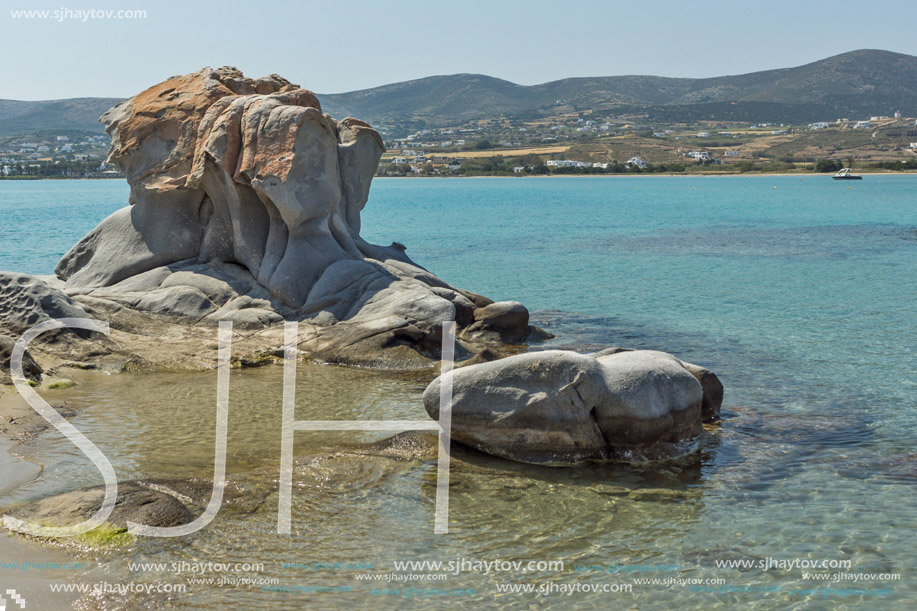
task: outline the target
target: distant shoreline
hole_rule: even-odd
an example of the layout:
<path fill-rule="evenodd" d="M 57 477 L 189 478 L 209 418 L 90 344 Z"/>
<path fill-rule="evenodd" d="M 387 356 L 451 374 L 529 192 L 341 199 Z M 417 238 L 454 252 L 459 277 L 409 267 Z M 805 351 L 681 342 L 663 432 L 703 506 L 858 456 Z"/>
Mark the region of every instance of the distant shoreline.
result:
<path fill-rule="evenodd" d="M 834 173 L 805 173 L 801 172 L 793 173 L 780 172 L 774 173 L 763 172 L 745 173 L 721 173 L 717 172 L 703 173 L 633 173 L 603 174 L 534 174 L 512 175 L 432 176 L 378 176 L 373 179 L 395 179 L 399 180 L 412 179 L 461 178 L 461 179 L 492 178 L 514 179 L 525 178 L 618 178 L 663 177 L 681 177 L 685 178 L 696 177 L 772 177 L 777 176 L 796 177 L 829 178 L 833 177 Z M 917 171 L 910 172 L 854 172 L 863 176 L 917 176 Z"/>
<path fill-rule="evenodd" d="M 828 178 L 832 177 L 834 173 L 790 172 L 781 172 L 775 173 L 763 172 L 741 173 L 709 172 L 698 172 L 696 173 L 662 173 L 574 174 L 539 174 L 503 175 L 475 175 L 467 176 L 463 175 L 447 176 L 438 175 L 428 176 L 377 176 L 373 179 L 394 179 L 398 180 L 415 179 L 436 179 L 440 178 L 461 179 L 494 178 L 505 179 L 536 178 L 627 178 L 650 177 L 680 177 L 684 178 L 697 177 L 797 177 Z M 71 181 L 84 180 L 102 181 L 109 180 L 126 180 L 122 177 L 101 177 L 97 178 L 87 177 L 58 177 L 10 178 L 0 177 L 0 183 L 5 182 Z M 863 176 L 917 176 L 917 171 L 903 172 L 893 172 L 857 171 L 856 173 Z"/>

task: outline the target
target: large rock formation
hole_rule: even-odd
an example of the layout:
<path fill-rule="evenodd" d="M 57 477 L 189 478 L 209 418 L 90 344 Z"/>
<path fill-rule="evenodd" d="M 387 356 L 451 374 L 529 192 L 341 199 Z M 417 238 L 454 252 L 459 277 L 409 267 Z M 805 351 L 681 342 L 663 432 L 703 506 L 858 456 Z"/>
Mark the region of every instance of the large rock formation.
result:
<path fill-rule="evenodd" d="M 145 336 L 155 335 L 158 323 L 194 325 L 228 319 L 260 331 L 284 320 L 304 321 L 301 348 L 319 358 L 352 363 L 401 367 L 427 366 L 438 354 L 442 321 L 457 320 L 462 341 L 522 343 L 529 333 L 528 312 L 520 303 L 500 303 L 450 286 L 410 260 L 403 245 L 372 246 L 360 237 L 360 218 L 384 146 L 378 133 L 364 122 L 350 118 L 337 121 L 324 114 L 315 95 L 276 75 L 254 79 L 226 67 L 171 78 L 108 110 L 102 118 L 112 142 L 109 160 L 120 167 L 130 186 L 130 204 L 109 216 L 65 254 L 55 269 L 59 282 L 55 287 L 33 278 L 33 291 L 54 294 L 47 303 L 67 303 L 91 316 L 111 321 L 113 329 Z M 160 321 L 154 324 L 135 315 L 139 312 Z M 0 316 L 7 296 L 0 294 Z M 470 353 L 459 345 L 459 356 Z M 277 342 L 274 334 L 264 343 Z"/>
<path fill-rule="evenodd" d="M 523 462 L 561 465 L 576 464 L 591 460 L 642 461 L 664 459 L 684 454 L 702 430 L 702 421 L 716 419 L 722 399 L 722 387 L 712 372 L 658 351 L 611 349 L 590 355 L 558 350 L 532 352 L 459 368 L 447 376 L 453 375 L 452 439 L 493 455 Z M 423 396 L 424 406 L 433 419 L 438 419 L 442 376 L 430 383 Z"/>

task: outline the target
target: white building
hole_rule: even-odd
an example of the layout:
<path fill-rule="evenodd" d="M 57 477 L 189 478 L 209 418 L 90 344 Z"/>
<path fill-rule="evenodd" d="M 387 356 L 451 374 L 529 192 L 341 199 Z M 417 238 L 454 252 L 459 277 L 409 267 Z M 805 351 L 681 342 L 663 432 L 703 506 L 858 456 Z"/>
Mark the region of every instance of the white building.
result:
<path fill-rule="evenodd" d="M 738 155 L 738 151 L 732 150 L 726 150 L 724 153 L 725 156 L 730 157 L 737 157 Z"/>
<path fill-rule="evenodd" d="M 596 162 L 592 164 L 592 168 L 607 169 L 609 165 L 610 164 L 606 163 L 605 163 Z"/>
<path fill-rule="evenodd" d="M 407 161 L 405 157 L 394 157 L 392 161 L 393 164 L 403 164 L 407 163 Z"/>
<path fill-rule="evenodd" d="M 709 160 L 709 153 L 705 151 L 690 151 L 685 155 L 697 161 L 704 161 Z"/>
<path fill-rule="evenodd" d="M 917 142 L 914 142 L 910 143 L 908 148 L 912 150 L 917 150 Z"/>
<path fill-rule="evenodd" d="M 648 163 L 639 156 L 634 156 L 627 161 L 626 164 L 640 168 L 645 168 Z"/>
<path fill-rule="evenodd" d="M 826 122 L 817 122 L 809 124 L 809 129 L 814 130 L 827 129 L 830 125 Z"/>
<path fill-rule="evenodd" d="M 859 121 L 854 125 L 854 129 L 866 129 L 871 128 L 871 122 L 869 121 Z"/>
<path fill-rule="evenodd" d="M 697 137 L 702 138 L 709 138 L 709 133 L 705 131 L 703 131 L 697 133 Z"/>
<path fill-rule="evenodd" d="M 7 165 L 8 166 L 3 166 L 2 171 L 3 174 L 5 175 L 9 175 L 12 171 L 12 169 Z"/>
<path fill-rule="evenodd" d="M 577 167 L 578 162 L 574 160 L 548 160 L 545 164 L 549 167 Z"/>
<path fill-rule="evenodd" d="M 877 121 L 886 120 L 890 117 L 882 115 L 884 116 L 874 116 L 870 118 L 870 121 Z"/>
<path fill-rule="evenodd" d="M 525 171 L 525 167 L 523 166 L 515 166 L 517 167 L 513 167 L 513 172 L 519 174 L 517 173 L 522 173 Z"/>

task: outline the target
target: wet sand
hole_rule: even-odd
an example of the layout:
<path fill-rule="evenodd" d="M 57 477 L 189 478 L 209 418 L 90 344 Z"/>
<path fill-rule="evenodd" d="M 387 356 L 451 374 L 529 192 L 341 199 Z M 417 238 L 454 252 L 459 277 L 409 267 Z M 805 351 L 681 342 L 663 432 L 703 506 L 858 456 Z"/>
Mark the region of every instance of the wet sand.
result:
<path fill-rule="evenodd" d="M 67 571 L 63 570 L 31 568 L 27 571 L 22 567 L 26 563 L 42 564 L 53 563 L 63 564 L 73 561 L 70 555 L 61 550 L 50 548 L 16 535 L 10 534 L 4 531 L 0 536 L 0 592 L 7 600 L 6 609 L 20 609 L 5 592 L 10 589 L 16 591 L 26 603 L 26 609 L 70 609 L 77 596 L 70 593 L 56 593 L 51 591 L 50 584 L 64 584 Z M 31 424 L 38 416 L 16 392 L 13 386 L 5 386 L 0 391 L 0 421 L 3 431 L 0 435 L 0 504 L 3 504 L 4 493 L 38 477 L 42 470 L 40 465 L 15 457 L 16 436 L 26 423 Z"/>

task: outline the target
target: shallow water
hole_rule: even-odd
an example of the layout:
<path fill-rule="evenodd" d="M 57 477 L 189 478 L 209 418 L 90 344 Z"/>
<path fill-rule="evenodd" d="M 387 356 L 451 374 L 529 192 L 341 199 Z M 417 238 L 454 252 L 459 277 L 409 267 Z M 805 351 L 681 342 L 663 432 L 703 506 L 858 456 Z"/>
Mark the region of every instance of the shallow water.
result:
<path fill-rule="evenodd" d="M 522 300 L 557 337 L 547 345 L 585 350 L 612 345 L 663 349 L 716 370 L 726 386 L 724 422 L 708 432 L 697 455 L 663 471 L 600 467 L 572 471 L 535 468 L 462 453 L 453 457 L 449 535 L 433 535 L 436 459 L 385 456 L 366 447 L 380 437 L 348 433 L 297 433 L 292 537 L 276 535 L 281 367 L 235 370 L 231 374 L 229 472 L 236 494 L 208 528 L 185 539 L 137 541 L 129 550 L 76 554 L 95 566 L 74 581 L 187 583 L 188 574 L 131 570 L 127 562 L 263 562 L 264 570 L 228 576 L 277 579 L 279 587 L 352 587 L 352 592 L 283 593 L 247 586 L 188 584 L 189 594 L 157 597 L 163 607 L 218 609 L 229 599 L 236 608 L 440 608 L 475 603 L 485 608 L 628 606 L 697 609 L 744 607 L 763 609 L 907 608 L 917 603 L 913 577 L 915 434 L 917 247 L 917 177 L 870 176 L 850 188 L 827 177 L 628 177 L 606 178 L 377 180 L 363 219 L 364 237 L 377 242 L 403 241 L 417 261 L 454 284 L 500 299 Z M 121 478 L 209 478 L 212 472 L 215 373 L 108 376 L 75 372 L 79 387 L 44 394 L 74 410 L 72 421 L 109 454 Z M 46 274 L 66 249 L 127 197 L 120 182 L 0 182 L 0 268 Z M 419 398 L 427 378 L 305 363 L 298 371 L 298 419 L 417 419 L 425 416 Z M 51 430 L 16 449 L 46 467 L 40 478 L 6 495 L 5 504 L 100 482 L 92 464 Z M 564 570 L 534 570 L 526 573 L 466 571 L 442 581 L 391 582 L 359 580 L 356 574 L 431 573 L 394 569 L 395 560 L 564 560 Z M 814 581 L 800 568 L 717 568 L 716 561 L 767 560 L 851 560 L 852 567 L 812 573 L 900 573 L 899 581 Z M 571 585 L 631 584 L 633 591 L 541 595 L 497 591 L 507 583 Z M 136 608 L 150 596 L 85 596 L 83 608 Z M 575 565 L 677 565 L 677 568 L 629 574 L 575 570 Z M 474 596 L 390 595 L 371 591 L 408 588 L 474 589 Z M 372 569 L 283 569 L 283 562 L 372 563 Z M 647 500 L 626 492 L 644 488 L 682 493 L 673 503 Z M 687 585 L 673 579 L 722 579 L 722 583 Z M 633 583 L 644 578 L 670 581 L 662 583 Z"/>

